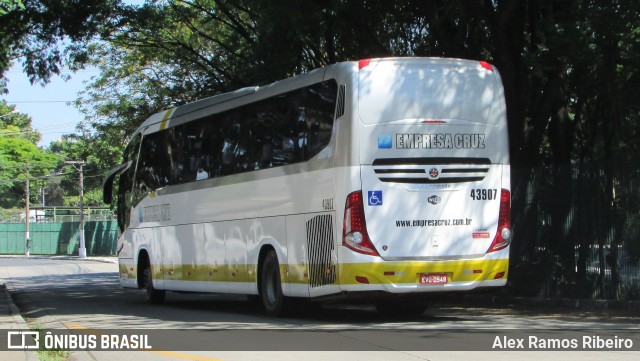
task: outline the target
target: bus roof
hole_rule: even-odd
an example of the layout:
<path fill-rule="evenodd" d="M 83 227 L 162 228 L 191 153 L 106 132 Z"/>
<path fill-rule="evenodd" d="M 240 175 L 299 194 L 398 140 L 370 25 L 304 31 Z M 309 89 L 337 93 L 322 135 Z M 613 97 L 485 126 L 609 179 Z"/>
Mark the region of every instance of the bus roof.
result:
<path fill-rule="evenodd" d="M 417 61 L 443 65 L 447 63 L 459 66 L 481 66 L 488 70 L 493 71 L 488 63 L 469 60 L 437 58 L 395 57 L 391 58 L 378 58 L 341 62 L 317 69 L 263 86 L 254 86 L 242 88 L 234 91 L 213 96 L 157 113 L 146 119 L 138 128 L 131 138 L 150 126 L 160 123 L 160 129 L 164 129 L 163 123 L 171 127 L 189 122 L 203 116 L 224 111 L 236 107 L 240 98 L 246 98 L 247 103 L 258 101 L 268 97 L 284 93 L 300 87 L 323 81 L 327 71 L 333 68 L 349 68 L 355 71 L 380 62 L 412 63 Z"/>
<path fill-rule="evenodd" d="M 148 118 L 139 126 L 134 135 L 154 124 L 170 121 L 172 127 L 181 124 L 194 120 L 202 116 L 204 111 L 208 114 L 217 113 L 235 107 L 224 103 L 236 103 L 232 101 L 247 97 L 247 103 L 258 101 L 268 97 L 287 92 L 295 89 L 299 87 L 322 81 L 326 70 L 335 65 L 331 65 L 326 67 L 313 70 L 309 72 L 298 75 L 268 84 L 264 86 L 254 86 L 242 88 L 234 91 L 217 95 L 179 106 L 175 108 L 160 112 L 153 115 Z M 211 107 L 217 107 L 213 112 Z"/>

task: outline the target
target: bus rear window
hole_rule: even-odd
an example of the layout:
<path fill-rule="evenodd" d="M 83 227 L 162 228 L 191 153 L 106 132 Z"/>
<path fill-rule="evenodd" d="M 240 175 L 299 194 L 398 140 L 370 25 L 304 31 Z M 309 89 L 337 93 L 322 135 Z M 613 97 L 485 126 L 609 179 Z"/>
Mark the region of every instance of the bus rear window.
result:
<path fill-rule="evenodd" d="M 497 113 L 495 107 L 500 104 L 501 95 L 495 73 L 480 66 L 478 62 L 464 61 L 435 61 L 407 62 L 383 61 L 375 62 L 359 71 L 359 112 L 361 120 L 366 124 L 380 124 L 405 120 L 426 119 L 455 119 L 487 124 L 497 124 L 500 119 L 493 119 Z"/>

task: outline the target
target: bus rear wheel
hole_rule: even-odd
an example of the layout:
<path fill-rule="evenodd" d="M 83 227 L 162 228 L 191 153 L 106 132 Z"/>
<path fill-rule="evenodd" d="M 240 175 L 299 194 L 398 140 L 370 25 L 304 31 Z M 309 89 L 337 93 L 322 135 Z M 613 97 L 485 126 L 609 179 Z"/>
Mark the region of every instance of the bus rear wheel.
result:
<path fill-rule="evenodd" d="M 275 251 L 271 250 L 265 255 L 262 264 L 260 278 L 260 294 L 265 312 L 270 316 L 276 317 L 282 315 L 285 304 L 285 298 L 282 292 L 279 264 Z"/>
<path fill-rule="evenodd" d="M 166 294 L 164 290 L 158 290 L 154 288 L 153 283 L 153 278 L 152 274 L 151 265 L 148 263 L 144 269 L 145 288 L 147 297 L 147 302 L 151 304 L 160 304 L 164 302 Z"/>

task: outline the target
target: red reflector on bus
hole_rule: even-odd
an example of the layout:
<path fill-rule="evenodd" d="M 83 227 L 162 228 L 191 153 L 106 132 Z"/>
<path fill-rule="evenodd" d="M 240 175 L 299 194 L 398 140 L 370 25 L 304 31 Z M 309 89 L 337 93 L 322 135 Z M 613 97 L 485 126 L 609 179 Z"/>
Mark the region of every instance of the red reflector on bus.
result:
<path fill-rule="evenodd" d="M 488 71 L 493 71 L 492 65 L 485 61 L 481 61 L 479 62 L 481 66 L 485 69 L 490 70 Z"/>
<path fill-rule="evenodd" d="M 505 273 L 506 272 L 501 272 L 497 273 L 494 277 L 494 279 L 500 279 L 504 277 Z"/>
<path fill-rule="evenodd" d="M 395 274 L 395 272 L 393 271 L 385 271 L 384 274 L 386 276 L 394 276 Z"/>
<path fill-rule="evenodd" d="M 419 123 L 423 124 L 445 124 L 447 123 L 443 120 L 433 119 L 427 119 L 419 121 L 421 122 Z"/>
<path fill-rule="evenodd" d="M 343 227 L 343 245 L 356 252 L 374 256 L 380 256 L 369 238 L 366 227 L 362 191 L 356 191 L 349 194 L 346 200 Z"/>
<path fill-rule="evenodd" d="M 371 60 L 372 59 L 363 59 L 359 61 L 358 66 L 359 64 L 359 69 L 362 69 L 370 64 Z"/>
<path fill-rule="evenodd" d="M 361 276 L 356 276 L 356 281 L 359 283 L 365 284 L 369 284 L 369 281 L 367 277 Z"/>

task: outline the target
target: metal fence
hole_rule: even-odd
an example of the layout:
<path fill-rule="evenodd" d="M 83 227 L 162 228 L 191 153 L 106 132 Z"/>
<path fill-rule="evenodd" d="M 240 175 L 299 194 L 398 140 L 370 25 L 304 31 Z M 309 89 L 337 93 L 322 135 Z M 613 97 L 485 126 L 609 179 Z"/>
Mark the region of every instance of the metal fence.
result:
<path fill-rule="evenodd" d="M 640 178 L 636 164 L 618 164 L 614 167 L 604 164 L 585 164 L 556 167 L 512 169 L 512 222 L 514 238 L 512 247 L 509 283 L 506 291 L 514 295 L 543 297 L 632 300 L 640 300 Z"/>
<path fill-rule="evenodd" d="M 68 222 L 80 222 L 80 207 L 37 206 L 30 206 L 29 219 L 30 223 L 45 223 Z M 83 207 L 85 221 L 111 221 L 116 219 L 113 210 L 108 207 Z M 26 214 L 24 209 L 0 209 L 0 223 L 18 223 L 25 222 Z"/>

